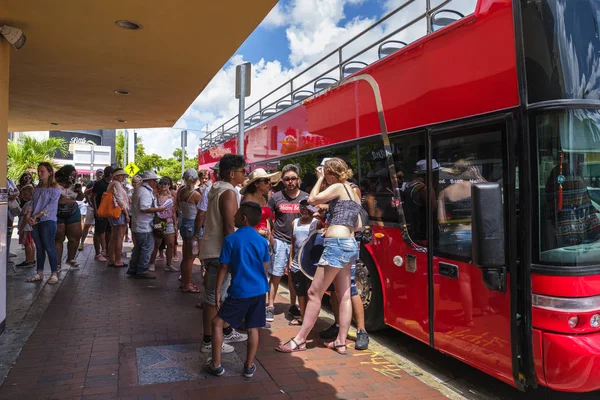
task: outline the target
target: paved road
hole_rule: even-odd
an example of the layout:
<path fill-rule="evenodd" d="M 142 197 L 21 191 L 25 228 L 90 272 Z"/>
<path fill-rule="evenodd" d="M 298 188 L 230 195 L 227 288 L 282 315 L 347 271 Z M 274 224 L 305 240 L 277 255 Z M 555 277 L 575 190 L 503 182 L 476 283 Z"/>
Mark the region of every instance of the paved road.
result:
<path fill-rule="evenodd" d="M 572 394 L 553 391 L 546 388 L 541 388 L 524 393 L 477 370 L 457 360 L 432 349 L 424 344 L 392 329 L 371 333 L 372 338 L 393 352 L 415 364 L 441 381 L 447 386 L 455 390 L 468 399 L 479 400 L 529 400 L 534 399 L 557 400 L 600 400 L 600 392 L 585 394 Z"/>

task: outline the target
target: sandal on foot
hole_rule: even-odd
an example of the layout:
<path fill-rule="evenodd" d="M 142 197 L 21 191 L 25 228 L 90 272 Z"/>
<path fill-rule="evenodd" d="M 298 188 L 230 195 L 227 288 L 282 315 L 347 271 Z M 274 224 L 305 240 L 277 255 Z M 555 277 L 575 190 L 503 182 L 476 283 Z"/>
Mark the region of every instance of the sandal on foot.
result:
<path fill-rule="evenodd" d="M 182 289 L 182 292 L 185 293 L 199 293 L 201 292 L 199 288 L 197 286 L 193 285 L 190 285 L 192 286 L 186 289 Z"/>
<path fill-rule="evenodd" d="M 40 275 L 36 273 L 36 274 L 31 276 L 24 281 L 27 282 L 33 282 L 42 281 L 43 279 L 43 275 Z"/>
<path fill-rule="evenodd" d="M 326 348 L 331 349 L 337 352 L 338 354 L 342 355 L 346 355 L 347 353 L 347 349 L 346 344 L 342 344 L 336 345 L 335 342 L 325 342 L 324 345 Z"/>
<path fill-rule="evenodd" d="M 84 249 L 83 243 L 82 246 L 81 244 L 78 248 L 78 251 L 83 251 Z"/>
<path fill-rule="evenodd" d="M 69 260 L 71 261 L 67 261 L 67 265 L 68 264 L 73 268 L 80 268 L 80 264 L 74 260 Z"/>
<path fill-rule="evenodd" d="M 290 326 L 301 326 L 303 321 L 299 319 L 293 319 L 288 322 L 289 327 Z"/>
<path fill-rule="evenodd" d="M 58 283 L 58 279 L 57 275 L 53 274 L 50 278 L 47 283 L 51 285 L 57 284 Z"/>
<path fill-rule="evenodd" d="M 292 338 L 287 342 L 283 345 L 281 344 L 275 348 L 276 351 L 284 353 L 290 353 L 295 352 L 306 351 L 306 342 L 298 343 Z M 293 342 L 294 348 L 286 347 L 285 346 L 289 344 Z M 301 348 L 301 346 L 305 346 L 305 347 Z"/>

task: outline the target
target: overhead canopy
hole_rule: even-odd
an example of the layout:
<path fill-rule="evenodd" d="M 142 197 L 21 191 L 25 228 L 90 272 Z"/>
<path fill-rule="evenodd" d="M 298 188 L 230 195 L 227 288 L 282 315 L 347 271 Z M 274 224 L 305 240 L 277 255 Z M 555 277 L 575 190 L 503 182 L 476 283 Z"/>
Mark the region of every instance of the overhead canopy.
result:
<path fill-rule="evenodd" d="M 59 0 L 0 0 L 0 23 L 23 29 L 28 41 L 21 51 L 12 51 L 10 73 L 9 131 L 22 131 L 60 129 L 92 129 L 172 126 L 228 59 L 275 5 L 276 0 L 232 1 L 146 0 Z M 129 20 L 141 25 L 141 30 L 127 30 L 116 25 L 117 20 Z M 129 91 L 130 95 L 115 95 L 115 90 Z M 59 123 L 57 128 L 49 123 Z"/>

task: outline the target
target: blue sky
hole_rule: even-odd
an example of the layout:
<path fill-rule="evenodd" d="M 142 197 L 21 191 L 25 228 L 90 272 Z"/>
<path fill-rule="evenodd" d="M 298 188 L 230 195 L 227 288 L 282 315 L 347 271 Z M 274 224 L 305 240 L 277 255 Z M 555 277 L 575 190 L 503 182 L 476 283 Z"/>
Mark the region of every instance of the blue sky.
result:
<path fill-rule="evenodd" d="M 217 73 L 207 86 L 172 128 L 142 129 L 137 130 L 148 152 L 167 157 L 179 146 L 181 129 L 188 129 L 188 154 L 196 154 L 200 138 L 205 135 L 207 127 L 212 130 L 237 114 L 238 103 L 234 98 L 235 65 L 245 62 L 252 62 L 252 96 L 246 100 L 247 106 L 256 101 L 279 85 L 289 80 L 310 65 L 347 41 L 407 0 L 280 0 L 270 13 Z M 408 7 L 379 27 L 360 38 L 346 56 L 373 43 L 384 35 L 401 26 L 424 11 L 426 0 L 417 0 Z M 393 38 L 408 42 L 415 40 L 424 35 L 424 22 Z M 468 13 L 474 9 L 477 0 L 452 0 L 453 8 Z M 363 61 L 368 63 L 374 61 L 377 53 L 365 54 Z M 443 0 L 430 0 L 434 7 Z"/>
<path fill-rule="evenodd" d="M 266 24 L 261 24 L 255 30 L 238 49 L 235 53 L 244 55 L 245 60 L 254 64 L 263 59 L 267 61 L 279 60 L 284 68 L 291 68 L 289 61 L 290 49 L 288 39 L 286 35 L 286 28 L 290 25 L 286 25 L 279 27 L 273 27 Z M 349 3 L 344 8 L 344 17 L 339 22 L 340 26 L 346 24 L 348 21 L 358 17 L 379 17 L 383 12 L 380 1 L 372 0 L 370 1 L 366 0 L 356 4 Z M 285 8 L 290 7 L 292 2 L 289 0 L 280 0 L 278 6 Z"/>

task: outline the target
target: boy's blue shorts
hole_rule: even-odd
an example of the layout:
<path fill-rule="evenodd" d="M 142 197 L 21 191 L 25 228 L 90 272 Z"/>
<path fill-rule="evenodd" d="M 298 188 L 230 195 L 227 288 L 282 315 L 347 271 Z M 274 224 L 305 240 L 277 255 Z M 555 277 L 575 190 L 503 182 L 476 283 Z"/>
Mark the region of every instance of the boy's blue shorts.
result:
<path fill-rule="evenodd" d="M 228 296 L 220 308 L 218 312 L 219 317 L 235 328 L 240 328 L 242 320 L 245 320 L 245 325 L 247 329 L 254 328 L 261 328 L 266 326 L 266 295 L 254 296 L 256 297 L 235 299 Z"/>

